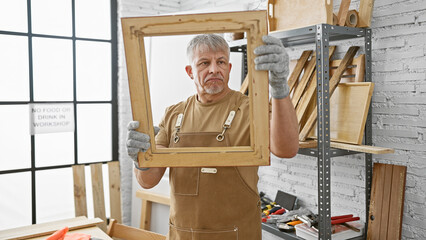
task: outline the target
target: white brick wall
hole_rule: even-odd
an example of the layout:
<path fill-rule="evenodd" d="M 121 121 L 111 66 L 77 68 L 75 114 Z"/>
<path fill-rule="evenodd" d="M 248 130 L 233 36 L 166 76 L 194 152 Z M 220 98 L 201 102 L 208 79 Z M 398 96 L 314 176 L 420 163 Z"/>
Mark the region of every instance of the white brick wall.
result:
<path fill-rule="evenodd" d="M 373 145 L 395 148 L 395 154 L 373 155 L 374 162 L 398 164 L 407 166 L 407 181 L 403 223 L 402 239 L 426 239 L 426 159 L 425 155 L 426 111 L 426 0 L 375 0 L 372 24 L 373 38 L 372 42 L 373 80 L 376 85 L 372 101 L 373 125 Z M 299 155 L 292 159 L 280 159 L 273 157 L 271 166 L 260 168 L 259 174 L 260 178 L 259 189 L 274 198 L 278 189 L 297 195 L 301 204 L 317 212 L 317 190 L 316 159 Z M 365 220 L 364 193 L 364 158 L 363 153 L 351 156 L 332 158 L 332 214 L 355 213 Z M 266 9 L 266 0 L 238 0 L 233 2 L 204 0 L 160 1 L 149 0 L 143 1 L 121 0 L 119 4 L 120 8 L 119 16 L 156 14 L 170 10 L 183 11 L 240 5 L 252 9 Z M 120 52 L 120 82 L 119 86 L 120 112 L 120 126 L 124 127 L 130 118 L 126 75 L 123 71 L 124 62 L 122 52 Z M 351 44 L 360 45 L 363 53 L 363 42 L 358 40 L 338 42 L 337 56 L 341 57 Z M 289 54 L 292 59 L 298 58 L 302 51 L 313 47 L 304 46 L 289 49 Z M 263 239 L 274 240 L 279 238 L 264 231 Z M 359 0 L 351 2 L 351 9 L 358 9 Z M 123 139 L 125 130 L 120 130 L 120 145 L 124 146 Z M 120 159 L 126 158 L 124 148 L 120 146 Z M 337 11 L 340 1 L 334 1 L 334 10 Z M 132 166 L 126 166 L 123 172 L 129 171 Z M 123 49 L 120 41 L 119 49 Z"/>

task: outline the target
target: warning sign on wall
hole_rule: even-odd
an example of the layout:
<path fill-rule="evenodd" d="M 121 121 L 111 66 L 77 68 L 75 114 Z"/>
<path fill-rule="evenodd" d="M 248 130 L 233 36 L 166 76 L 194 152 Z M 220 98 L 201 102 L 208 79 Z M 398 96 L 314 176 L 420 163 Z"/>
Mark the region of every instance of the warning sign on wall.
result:
<path fill-rule="evenodd" d="M 74 111 L 73 104 L 29 104 L 30 118 L 30 127 L 32 135 L 37 134 L 47 133 L 68 132 L 74 132 Z"/>

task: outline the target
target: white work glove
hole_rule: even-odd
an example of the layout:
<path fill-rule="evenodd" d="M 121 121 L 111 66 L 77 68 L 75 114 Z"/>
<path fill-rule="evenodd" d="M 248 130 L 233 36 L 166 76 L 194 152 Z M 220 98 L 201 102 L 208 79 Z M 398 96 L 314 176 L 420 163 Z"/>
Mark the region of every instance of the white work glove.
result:
<path fill-rule="evenodd" d="M 139 127 L 139 122 L 137 121 L 130 121 L 127 127 L 128 129 L 126 145 L 128 154 L 132 159 L 134 161 L 135 167 L 141 170 L 146 170 L 150 168 L 139 168 L 138 166 L 138 162 L 137 158 L 138 152 L 143 152 L 147 151 L 150 147 L 150 138 L 148 134 L 142 133 L 139 132 L 135 130 Z M 159 132 L 160 128 L 155 126 L 154 129 L 155 135 Z"/>
<path fill-rule="evenodd" d="M 289 87 L 287 83 L 287 79 L 289 72 L 289 57 L 283 45 L 282 44 L 281 40 L 271 36 L 266 35 L 261 38 L 265 44 L 258 47 L 254 50 L 254 54 L 258 55 L 254 60 L 256 70 L 269 70 L 269 83 L 271 87 L 271 95 L 273 98 L 280 99 L 287 97 L 289 94 Z"/>

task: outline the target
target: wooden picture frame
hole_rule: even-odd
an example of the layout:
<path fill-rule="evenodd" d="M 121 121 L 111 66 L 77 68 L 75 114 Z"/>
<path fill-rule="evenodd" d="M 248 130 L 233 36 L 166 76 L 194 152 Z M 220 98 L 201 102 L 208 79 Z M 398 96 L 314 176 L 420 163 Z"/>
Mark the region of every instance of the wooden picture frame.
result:
<path fill-rule="evenodd" d="M 254 71 L 254 55 L 253 50 L 258 46 L 263 44 L 262 36 L 267 34 L 267 11 L 245 11 L 243 12 L 235 12 L 181 15 L 125 18 L 121 18 L 126 58 L 133 119 L 141 123 L 137 131 L 148 133 L 151 138 L 151 148 L 144 153 L 138 153 L 139 167 L 186 167 L 219 166 L 257 166 L 270 165 L 268 104 L 269 96 L 268 71 Z M 155 36 L 180 35 L 206 33 L 224 33 L 226 32 L 245 32 L 247 37 L 247 63 L 249 80 L 250 116 L 250 146 L 222 147 L 163 148 L 156 148 L 155 141 L 148 79 L 144 45 L 144 37 Z"/>

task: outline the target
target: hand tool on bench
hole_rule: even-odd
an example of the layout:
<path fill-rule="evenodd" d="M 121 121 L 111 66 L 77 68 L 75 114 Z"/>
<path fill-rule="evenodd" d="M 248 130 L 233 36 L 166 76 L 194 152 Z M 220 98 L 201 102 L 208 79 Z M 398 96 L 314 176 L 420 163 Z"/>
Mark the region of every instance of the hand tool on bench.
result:
<path fill-rule="evenodd" d="M 351 214 L 349 215 L 344 215 L 331 217 L 331 224 L 333 225 L 337 224 L 341 224 L 350 229 L 357 232 L 360 232 L 360 229 L 357 228 L 352 226 L 349 224 L 347 224 L 347 222 L 356 221 L 360 219 L 359 217 L 353 217 L 353 215 Z"/>
<path fill-rule="evenodd" d="M 282 207 L 278 205 L 276 205 L 271 209 L 263 211 L 263 215 L 264 214 L 267 216 L 273 213 L 274 213 L 279 210 L 283 208 Z"/>
<path fill-rule="evenodd" d="M 285 232 L 293 232 L 295 229 L 295 225 L 303 223 L 303 222 L 299 220 L 294 220 L 296 221 L 292 221 L 284 223 L 278 223 L 276 224 L 278 229 Z"/>

